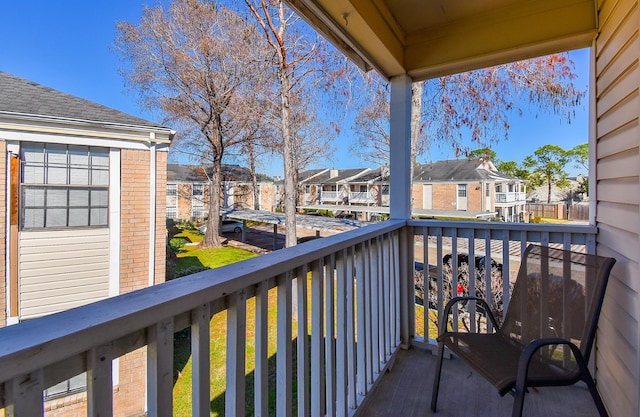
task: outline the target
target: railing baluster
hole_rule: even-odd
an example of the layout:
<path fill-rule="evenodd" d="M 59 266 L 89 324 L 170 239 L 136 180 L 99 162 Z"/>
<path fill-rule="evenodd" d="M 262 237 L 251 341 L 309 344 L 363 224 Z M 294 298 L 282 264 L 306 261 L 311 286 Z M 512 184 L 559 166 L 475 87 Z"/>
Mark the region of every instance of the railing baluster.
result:
<path fill-rule="evenodd" d="M 23 417 L 44 416 L 43 397 L 43 373 L 41 369 L 28 374 L 15 377 L 5 385 L 5 404 L 9 404 L 6 408 L 6 417 Z"/>
<path fill-rule="evenodd" d="M 365 395 L 368 391 L 369 386 L 373 384 L 374 380 L 373 369 L 373 347 L 374 343 L 373 332 L 373 308 L 372 285 L 373 273 L 371 264 L 372 262 L 372 245 L 370 240 L 367 240 L 364 245 L 364 276 L 363 281 L 364 295 L 363 300 L 365 304 L 364 313 L 365 319 L 364 338 L 366 373 L 366 383 L 364 389 L 360 394 Z"/>
<path fill-rule="evenodd" d="M 297 374 L 298 416 L 303 417 L 309 415 L 310 406 L 309 389 L 310 384 L 309 379 L 309 358 L 308 313 L 308 300 L 307 265 L 296 270 L 298 310 L 297 357 Z"/>
<path fill-rule="evenodd" d="M 400 328 L 401 324 L 400 319 L 400 306 L 401 304 L 399 300 L 400 288 L 400 267 L 399 258 L 400 254 L 399 249 L 399 233 L 394 231 L 392 243 L 392 253 L 391 257 L 393 268 L 392 266 L 393 278 L 391 288 L 391 304 L 394 320 L 393 319 L 394 326 L 392 334 L 393 338 L 393 349 L 399 346 L 401 342 L 400 333 Z M 412 267 L 410 271 L 414 271 Z"/>
<path fill-rule="evenodd" d="M 244 290 L 232 294 L 228 297 L 227 320 L 226 369 L 226 380 L 225 411 L 226 415 L 230 415 L 241 416 L 245 415 L 245 368 L 246 330 L 246 295 Z"/>
<path fill-rule="evenodd" d="M 311 301 L 312 304 L 311 309 L 312 313 L 311 326 L 311 416 L 319 417 L 324 414 L 325 391 L 324 368 L 324 328 L 323 318 L 324 314 L 323 297 L 323 266 L 321 260 L 314 260 L 312 264 Z"/>
<path fill-rule="evenodd" d="M 335 255 L 325 258 L 325 275 L 325 354 L 325 374 L 326 410 L 325 415 L 331 417 L 335 416 L 336 382 L 336 366 L 335 339 L 335 309 L 335 270 L 336 266 L 335 259 Z"/>
<path fill-rule="evenodd" d="M 169 417 L 173 415 L 173 404 L 172 400 L 173 380 L 173 347 L 174 333 L 173 318 L 168 318 L 154 324 L 148 328 L 147 371 L 148 389 L 147 391 L 149 415 L 153 417 Z"/>
<path fill-rule="evenodd" d="M 378 253 L 378 246 L 377 238 L 374 238 L 371 242 L 371 254 L 370 261 L 371 265 L 370 272 L 371 274 L 369 279 L 371 292 L 371 326 L 370 328 L 372 341 L 371 342 L 372 354 L 371 359 L 373 376 L 372 384 L 380 371 L 380 356 L 379 333 L 380 319 L 379 296 L 379 284 L 378 286 L 380 271 L 378 265 L 379 258 Z"/>
<path fill-rule="evenodd" d="M 471 297 L 476 297 L 476 278 L 475 274 L 476 270 L 475 263 L 475 233 L 476 229 L 466 229 L 468 241 L 468 262 L 469 285 L 468 292 Z M 476 302 L 471 300 L 468 304 L 470 327 L 471 332 L 477 332 L 476 323 Z"/>
<path fill-rule="evenodd" d="M 368 366 L 367 349 L 367 330 L 366 286 L 365 279 L 367 261 L 366 260 L 366 247 L 365 242 L 357 245 L 355 256 L 356 266 L 355 270 L 356 276 L 356 302 L 357 316 L 356 355 L 357 394 L 365 395 L 368 378 L 367 375 Z M 350 398 L 350 407 L 355 408 L 356 402 L 356 398 Z"/>
<path fill-rule="evenodd" d="M 456 227 L 452 232 L 451 242 L 452 250 L 452 255 L 451 260 L 452 286 L 451 290 L 452 292 L 451 296 L 452 298 L 458 295 L 458 270 L 459 266 L 458 257 L 458 230 Z M 458 304 L 453 310 L 453 327 L 454 331 L 458 331 L 459 323 L 459 311 L 460 305 Z M 442 263 L 442 248 L 439 251 L 439 258 Z"/>
<path fill-rule="evenodd" d="M 377 269 L 376 278 L 374 284 L 377 290 L 377 304 L 378 308 L 377 331 L 378 361 L 378 370 L 381 371 L 385 358 L 385 349 L 384 336 L 385 332 L 384 325 L 385 316 L 384 305 L 384 297 L 385 297 L 383 284 L 384 272 L 384 265 L 383 236 L 378 236 L 376 239 L 376 255 L 377 259 L 376 268 Z"/>
<path fill-rule="evenodd" d="M 437 256 L 437 276 L 436 280 L 438 288 L 436 289 L 437 293 L 436 297 L 437 299 L 438 319 L 443 318 L 444 310 L 443 281 L 443 252 L 442 247 L 443 243 L 442 228 L 437 228 L 435 231 L 437 243 L 436 258 Z M 426 305 L 428 305 L 430 298 L 430 293 L 428 284 L 428 280 L 425 284 L 425 291 Z M 437 325 L 434 326 L 436 330 L 436 335 L 438 332 Z"/>
<path fill-rule="evenodd" d="M 191 311 L 191 340 L 192 364 L 192 415 L 203 417 L 210 414 L 210 327 L 209 325 L 211 316 L 209 304 L 204 304 Z"/>
<path fill-rule="evenodd" d="M 354 284 L 358 286 L 357 282 L 358 278 L 354 273 L 354 264 L 357 260 L 362 258 L 361 254 L 356 260 L 354 247 L 347 248 L 345 261 L 346 267 L 345 283 L 346 287 L 346 338 L 347 360 L 347 376 L 348 380 L 347 393 L 347 406 L 352 409 L 356 408 L 356 392 L 357 387 L 360 383 L 360 370 L 364 376 L 364 367 L 360 368 L 356 356 L 356 347 L 359 356 L 361 342 L 356 346 L 356 333 L 360 327 L 360 320 L 363 310 L 359 301 L 354 295 Z M 355 320 L 357 310 L 358 324 L 357 328 Z M 359 263 L 358 266 L 362 274 L 362 269 Z M 362 279 L 359 286 L 362 286 Z"/>
<path fill-rule="evenodd" d="M 384 360 L 385 362 L 389 360 L 391 356 L 391 332 L 392 328 L 391 321 L 391 311 L 390 307 L 391 303 L 390 299 L 391 293 L 391 236 L 387 233 L 383 238 L 383 270 L 382 283 L 383 305 L 384 319 L 383 323 L 384 331 Z"/>
<path fill-rule="evenodd" d="M 268 318 L 268 281 L 263 281 L 258 284 L 255 299 L 255 360 L 254 383 L 254 416 L 259 417 L 268 417 L 268 335 L 269 331 L 268 327 L 269 323 Z"/>
<path fill-rule="evenodd" d="M 491 252 L 491 230 L 485 230 L 485 247 L 484 270 L 485 278 L 484 282 L 485 286 L 485 300 L 490 307 L 493 307 L 492 275 Z M 491 333 L 493 330 L 492 324 L 488 317 L 489 312 L 486 312 L 485 316 L 486 328 L 486 333 Z"/>
<path fill-rule="evenodd" d="M 509 231 L 505 230 L 503 233 L 502 245 L 503 261 L 502 265 L 503 293 L 503 308 L 502 315 L 503 321 L 506 316 L 506 312 L 508 308 L 509 303 L 511 294 L 510 293 L 510 248 Z"/>
<path fill-rule="evenodd" d="M 95 347 L 87 352 L 87 413 L 89 417 L 109 416 L 113 415 L 113 389 L 112 366 L 112 344 L 108 344 Z"/>
<path fill-rule="evenodd" d="M 348 377 L 349 365 L 347 351 L 347 336 L 348 328 L 347 303 L 351 301 L 348 297 L 347 290 L 347 275 L 348 257 L 346 249 L 337 253 L 335 261 L 336 275 L 336 334 L 335 371 L 336 369 L 335 381 L 337 389 L 335 399 L 335 415 L 339 417 L 347 417 L 347 399 Z"/>
<path fill-rule="evenodd" d="M 429 228 L 425 226 L 422 233 L 423 241 L 423 269 L 422 271 L 423 275 L 422 280 L 423 292 L 422 296 L 423 306 L 423 328 L 419 330 L 423 331 L 424 341 L 428 343 L 429 341 L 430 316 L 429 314 L 430 310 L 429 305 L 430 294 L 429 290 L 430 274 L 430 270 L 429 266 L 432 261 L 429 256 Z M 414 263 L 414 274 L 416 273 Z M 415 298 L 415 288 L 414 290 L 414 300 Z"/>
<path fill-rule="evenodd" d="M 277 277 L 277 325 L 276 386 L 276 414 L 280 417 L 292 417 L 292 412 L 292 320 L 291 316 L 292 310 L 292 285 L 290 273 L 285 273 Z"/>

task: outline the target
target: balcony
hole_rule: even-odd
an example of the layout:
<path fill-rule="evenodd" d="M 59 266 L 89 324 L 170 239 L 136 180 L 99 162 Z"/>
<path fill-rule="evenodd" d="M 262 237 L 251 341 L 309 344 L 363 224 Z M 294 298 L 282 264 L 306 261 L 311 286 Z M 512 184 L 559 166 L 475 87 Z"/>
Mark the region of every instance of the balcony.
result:
<path fill-rule="evenodd" d="M 364 191 L 366 192 L 350 192 L 349 195 L 349 203 L 367 204 L 371 204 L 376 202 L 376 200 L 375 195 L 374 195 L 370 192 Z"/>
<path fill-rule="evenodd" d="M 146 346 L 148 415 L 153 416 L 172 416 L 173 338 L 176 331 L 190 327 L 193 368 L 192 391 L 192 415 L 209 416 L 210 316 L 226 309 L 226 415 L 245 415 L 248 378 L 252 378 L 256 415 L 267 415 L 268 390 L 275 389 L 277 416 L 291 416 L 295 406 L 302 415 L 390 415 L 427 415 L 434 358 L 427 352 L 433 345 L 434 320 L 443 307 L 444 255 L 466 253 L 471 258 L 493 259 L 502 264 L 502 277 L 515 278 L 520 254 L 528 242 L 594 252 L 596 227 L 464 222 L 390 220 L 235 264 L 200 273 L 68 311 L 0 329 L 0 404 L 12 417 L 43 415 L 43 389 L 87 371 L 88 415 L 113 415 L 113 359 Z M 497 415 L 511 406 L 511 398 L 500 398 L 490 386 L 455 361 L 445 367 L 441 397 L 442 411 L 449 405 L 456 411 L 467 406 L 480 406 L 489 411 L 481 415 Z M 556 415 L 593 415 L 587 390 L 577 387 L 552 390 L 549 396 L 530 395 L 525 405 L 525 412 L 534 415 L 552 404 Z M 439 284 L 434 294 L 422 294 L 424 307 L 416 304 L 413 264 L 423 262 Z M 251 376 L 245 376 L 247 328 L 255 329 L 255 368 Z M 268 329 L 267 293 L 277 292 L 277 329 Z M 276 375 L 268 375 L 267 337 L 277 337 Z M 468 319 L 472 329 L 483 322 L 471 308 Z M 255 307 L 255 323 L 247 324 L 247 306 Z M 503 286 L 503 303 L 508 303 L 508 279 Z M 469 262 L 469 276 L 475 276 L 473 262 Z M 493 289 L 490 273 L 485 288 Z M 458 415 L 475 415 L 471 410 Z"/>
<path fill-rule="evenodd" d="M 337 191 L 326 191 L 322 190 L 320 197 L 320 199 L 322 203 L 327 202 L 341 202 L 342 200 L 342 193 Z"/>
<path fill-rule="evenodd" d="M 510 203 L 514 203 L 525 204 L 526 202 L 526 193 L 518 192 L 498 192 L 495 196 L 495 205 L 502 205 Z"/>

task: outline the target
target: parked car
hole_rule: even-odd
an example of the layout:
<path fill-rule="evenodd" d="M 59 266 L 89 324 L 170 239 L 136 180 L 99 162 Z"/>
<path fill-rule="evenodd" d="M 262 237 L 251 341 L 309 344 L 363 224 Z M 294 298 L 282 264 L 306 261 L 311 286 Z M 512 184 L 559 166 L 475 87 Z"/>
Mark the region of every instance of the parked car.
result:
<path fill-rule="evenodd" d="M 243 228 L 243 223 L 235 220 L 222 220 L 220 227 L 220 233 L 238 233 L 242 232 Z M 207 229 L 206 223 L 198 228 L 199 233 L 205 234 Z"/>

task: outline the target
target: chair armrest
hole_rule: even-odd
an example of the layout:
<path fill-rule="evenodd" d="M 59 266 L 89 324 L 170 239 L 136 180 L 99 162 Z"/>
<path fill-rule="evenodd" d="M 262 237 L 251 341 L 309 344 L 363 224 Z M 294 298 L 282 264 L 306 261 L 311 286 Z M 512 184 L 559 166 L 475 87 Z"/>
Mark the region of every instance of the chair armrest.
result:
<path fill-rule="evenodd" d="M 522 352 L 520 356 L 516 380 L 516 392 L 520 389 L 525 389 L 529 365 L 535 353 L 543 347 L 551 345 L 565 345 L 569 346 L 581 372 L 585 371 L 588 373 L 586 362 L 579 348 L 575 344 L 568 340 L 563 338 L 544 338 L 531 341 Z"/>
<path fill-rule="evenodd" d="M 485 310 L 495 329 L 499 329 L 499 326 L 487 302 L 483 299 L 478 297 L 466 296 L 456 296 L 447 302 L 445 306 L 443 317 L 440 318 L 440 320 L 438 332 L 439 332 L 438 337 L 445 333 L 448 319 L 451 309 L 455 304 L 461 301 L 476 301 L 481 303 L 485 309 Z"/>

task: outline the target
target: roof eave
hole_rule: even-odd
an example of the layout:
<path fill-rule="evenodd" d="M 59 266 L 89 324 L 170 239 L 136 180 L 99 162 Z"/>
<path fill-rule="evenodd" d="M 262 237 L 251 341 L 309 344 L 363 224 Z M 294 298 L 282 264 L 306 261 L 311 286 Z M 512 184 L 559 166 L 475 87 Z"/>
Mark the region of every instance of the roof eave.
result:
<path fill-rule="evenodd" d="M 0 130 L 7 130 L 21 132 L 56 134 L 75 136 L 96 137 L 164 144 L 170 144 L 177 131 L 161 126 L 147 126 L 75 119 L 43 115 L 38 115 L 0 111 Z"/>

